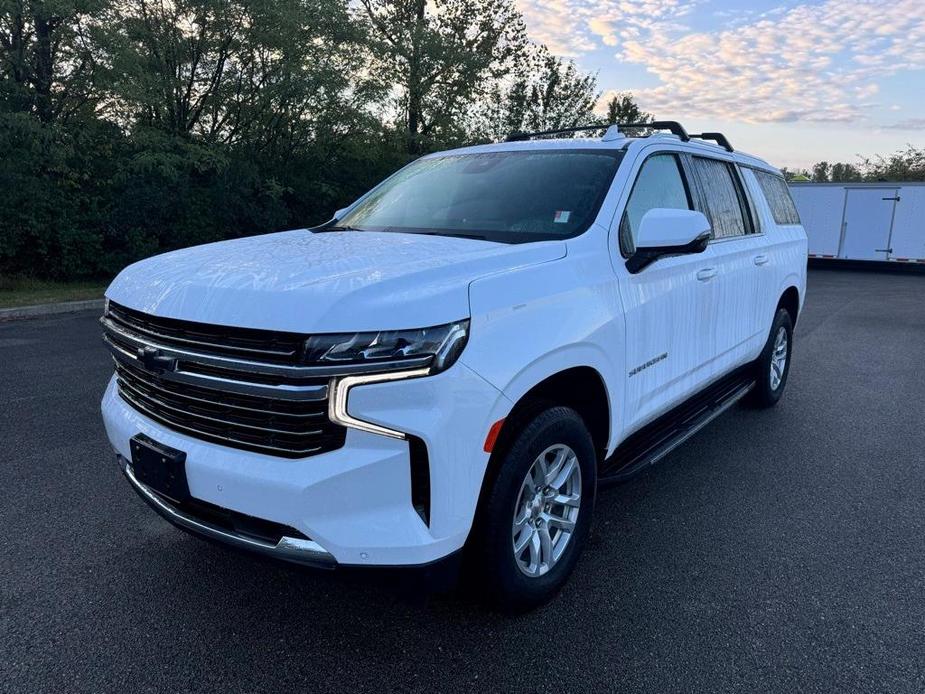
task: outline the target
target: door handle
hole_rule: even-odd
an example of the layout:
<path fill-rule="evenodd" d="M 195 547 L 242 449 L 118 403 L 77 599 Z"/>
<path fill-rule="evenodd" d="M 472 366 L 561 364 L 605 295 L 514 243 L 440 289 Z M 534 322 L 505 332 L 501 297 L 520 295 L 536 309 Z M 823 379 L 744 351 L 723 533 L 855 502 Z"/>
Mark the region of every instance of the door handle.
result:
<path fill-rule="evenodd" d="M 715 268 L 705 268 L 698 271 L 696 275 L 697 280 L 702 281 L 706 281 L 716 276 L 717 272 Z"/>
<path fill-rule="evenodd" d="M 754 257 L 754 264 L 760 266 L 768 263 L 769 259 L 767 255 L 759 255 Z"/>

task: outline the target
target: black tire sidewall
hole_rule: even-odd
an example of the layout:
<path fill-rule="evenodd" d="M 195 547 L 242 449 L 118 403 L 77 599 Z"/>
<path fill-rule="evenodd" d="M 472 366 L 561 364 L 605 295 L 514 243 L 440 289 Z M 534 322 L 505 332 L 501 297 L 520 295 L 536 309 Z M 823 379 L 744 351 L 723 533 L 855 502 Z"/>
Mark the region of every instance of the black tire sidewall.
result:
<path fill-rule="evenodd" d="M 781 397 L 786 386 L 792 360 L 793 346 L 793 329 L 792 322 L 789 312 L 781 307 L 776 313 L 766 345 L 757 363 L 756 401 L 759 406 L 770 406 L 776 403 Z M 780 383 L 776 389 L 771 388 L 770 371 L 775 339 L 781 327 L 785 328 L 787 336 L 787 358 Z"/>
<path fill-rule="evenodd" d="M 558 406 L 543 410 L 527 422 L 520 433 L 516 435 L 500 463 L 500 468 L 485 502 L 481 518 L 478 542 L 480 546 L 475 558 L 480 564 L 478 574 L 486 597 L 500 609 L 512 612 L 524 611 L 547 601 L 556 594 L 573 570 L 590 530 L 596 491 L 597 460 L 592 439 L 582 418 L 572 409 Z M 512 548 L 511 526 L 517 500 L 524 477 L 540 453 L 554 444 L 566 444 L 577 454 L 582 476 L 582 500 L 575 530 L 561 558 L 549 572 L 539 577 L 528 577 L 517 567 Z"/>

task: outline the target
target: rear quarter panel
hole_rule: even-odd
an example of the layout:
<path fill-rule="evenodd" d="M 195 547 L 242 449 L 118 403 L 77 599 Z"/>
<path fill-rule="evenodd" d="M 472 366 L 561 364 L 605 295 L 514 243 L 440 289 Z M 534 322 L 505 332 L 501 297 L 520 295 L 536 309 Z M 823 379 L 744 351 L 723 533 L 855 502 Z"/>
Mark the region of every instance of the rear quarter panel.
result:
<path fill-rule="evenodd" d="M 783 293 L 790 287 L 797 287 L 801 308 L 805 298 L 808 251 L 808 242 L 806 233 L 802 225 L 779 225 L 775 222 L 769 205 L 753 172 L 747 168 L 743 168 L 743 175 L 752 195 L 762 228 L 761 245 L 762 252 L 770 256 L 769 277 L 760 284 L 759 310 L 763 312 L 764 335 L 769 334 L 776 307 Z M 753 356 L 757 356 L 764 344 L 762 340 Z"/>

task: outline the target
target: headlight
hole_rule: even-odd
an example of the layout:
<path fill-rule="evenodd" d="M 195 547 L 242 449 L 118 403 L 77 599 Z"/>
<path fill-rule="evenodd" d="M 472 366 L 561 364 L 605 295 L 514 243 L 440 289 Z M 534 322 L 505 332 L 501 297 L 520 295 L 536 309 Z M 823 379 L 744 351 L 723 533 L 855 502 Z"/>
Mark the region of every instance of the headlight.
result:
<path fill-rule="evenodd" d="M 349 334 L 332 334 L 311 336 L 305 343 L 305 361 L 314 364 L 349 364 L 409 360 L 432 356 L 431 373 L 436 373 L 446 369 L 456 361 L 465 346 L 468 336 L 469 321 L 465 320 L 434 327 L 408 330 L 369 332 Z"/>

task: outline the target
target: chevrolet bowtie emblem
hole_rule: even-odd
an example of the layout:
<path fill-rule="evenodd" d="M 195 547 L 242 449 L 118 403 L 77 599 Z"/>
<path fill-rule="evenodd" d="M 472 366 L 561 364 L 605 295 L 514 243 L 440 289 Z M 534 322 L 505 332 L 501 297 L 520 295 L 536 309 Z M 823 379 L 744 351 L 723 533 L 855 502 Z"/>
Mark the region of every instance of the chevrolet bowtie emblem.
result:
<path fill-rule="evenodd" d="M 157 373 L 162 373 L 166 371 L 174 371 L 176 368 L 177 360 L 162 353 L 159 349 L 150 346 L 146 346 L 137 349 L 137 357 L 147 370 Z"/>

